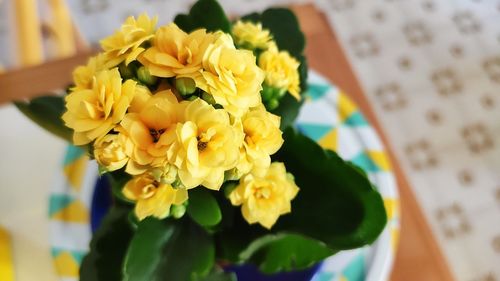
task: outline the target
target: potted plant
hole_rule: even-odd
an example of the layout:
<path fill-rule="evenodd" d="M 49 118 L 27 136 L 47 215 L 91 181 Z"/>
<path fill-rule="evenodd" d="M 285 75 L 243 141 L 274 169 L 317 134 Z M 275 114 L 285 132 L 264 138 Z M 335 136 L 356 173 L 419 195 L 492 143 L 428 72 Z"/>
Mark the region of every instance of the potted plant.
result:
<path fill-rule="evenodd" d="M 156 19 L 144 15 L 128 18 L 119 31 L 101 41 L 102 51 L 73 72 L 74 84 L 65 97 L 49 96 L 16 103 L 20 110 L 43 127 L 84 149 L 97 161 L 102 179 L 110 184 L 114 202 L 93 237 L 88 255 L 84 258 L 80 273 L 81 280 L 165 280 L 171 281 L 204 280 L 309 280 L 317 263 L 339 251 L 371 244 L 383 230 L 387 220 L 382 198 L 361 169 L 339 157 L 334 151 L 326 150 L 293 128 L 293 123 L 304 100 L 306 90 L 307 66 L 303 53 L 305 40 L 294 14 L 286 9 L 275 8 L 245 16 L 231 23 L 215 0 L 199 0 L 187 14 L 177 16 L 173 23 L 157 28 Z"/>

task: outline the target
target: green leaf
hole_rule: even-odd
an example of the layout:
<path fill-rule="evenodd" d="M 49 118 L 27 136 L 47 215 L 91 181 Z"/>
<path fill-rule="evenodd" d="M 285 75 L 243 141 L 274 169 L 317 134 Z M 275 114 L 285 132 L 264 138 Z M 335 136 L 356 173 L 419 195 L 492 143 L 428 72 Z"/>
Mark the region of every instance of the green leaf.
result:
<path fill-rule="evenodd" d="M 273 160 L 285 163 L 288 172 L 292 173 L 300 190 L 297 196 L 292 202 L 292 212 L 280 218 L 275 226 L 274 230 L 295 232 L 325 242 L 332 250 L 342 250 L 360 247 L 374 242 L 383 230 L 387 220 L 384 204 L 381 196 L 366 177 L 350 164 L 341 159 L 335 152 L 324 150 L 312 140 L 300 134 L 289 128 L 284 133 L 284 144 Z"/>
<path fill-rule="evenodd" d="M 122 266 L 127 248 L 133 235 L 133 231 L 128 221 L 128 215 L 131 209 L 121 206 L 114 206 L 103 220 L 100 227 L 93 236 L 90 246 L 90 251 L 83 260 L 80 270 L 80 281 L 122 281 Z"/>
<path fill-rule="evenodd" d="M 307 268 L 336 253 L 322 242 L 299 235 L 287 233 L 281 233 L 279 234 L 269 234 L 253 241 L 240 255 L 240 260 L 248 261 L 260 265 L 259 268 L 263 273 L 273 273 L 283 271 L 288 271 Z"/>
<path fill-rule="evenodd" d="M 139 223 L 137 230 L 128 250 L 124 266 L 124 281 L 141 281 L 145 280 L 158 281 L 168 280 L 169 281 L 196 281 L 207 275 L 211 270 L 214 264 L 214 259 L 215 251 L 213 242 L 204 229 L 195 224 L 188 219 L 178 220 L 169 219 L 161 221 L 154 218 L 148 218 Z"/>
<path fill-rule="evenodd" d="M 335 152 L 323 149 L 313 141 L 289 128 L 284 133 L 284 145 L 272 160 L 286 163 L 287 170 L 293 174 L 300 191 L 292 202 L 292 212 L 281 217 L 269 232 L 258 225 L 249 225 L 237 211 L 230 222 L 224 222 L 224 228 L 214 235 L 218 246 L 218 258 L 235 263 L 250 262 L 259 266 L 261 270 L 269 273 L 306 267 L 340 250 L 360 247 L 373 242 L 383 230 L 387 220 L 384 205 L 381 197 L 363 173 L 348 162 L 343 161 Z M 220 206 L 225 210 L 226 206 L 219 201 Z"/>
<path fill-rule="evenodd" d="M 174 20 L 174 21 L 180 28 L 186 32 L 190 32 L 196 29 L 204 28 L 208 31 L 212 32 L 220 30 L 226 33 L 231 33 L 231 25 L 224 12 L 222 8 L 216 0 L 198 0 L 192 7 L 188 15 L 183 14 L 177 15 Z"/>
<path fill-rule="evenodd" d="M 204 188 L 197 188 L 189 191 L 189 202 L 187 212 L 192 219 L 196 222 L 202 226 L 209 227 L 217 225 L 221 221 L 222 217 L 221 211 L 218 204 L 216 199 L 212 195 L 210 191 Z"/>
<path fill-rule="evenodd" d="M 292 126 L 300 111 L 300 109 L 304 101 L 304 99 L 297 101 L 292 95 L 288 93 L 283 97 L 279 100 L 279 106 L 275 109 L 270 112 L 281 117 L 281 122 L 280 129 L 283 130 L 288 127 Z"/>
<path fill-rule="evenodd" d="M 117 171 L 105 173 L 106 174 L 102 175 L 108 177 L 109 183 L 110 183 L 112 192 L 115 197 L 116 198 L 123 202 L 129 203 L 131 204 L 135 204 L 135 202 L 125 197 L 122 191 L 124 186 L 132 177 L 128 174 L 122 169 Z"/>
<path fill-rule="evenodd" d="M 43 97 L 38 97 L 33 99 L 29 102 L 19 101 L 14 102 L 14 104 L 23 114 L 43 128 L 57 136 L 69 142 L 72 142 L 72 137 L 73 131 L 64 125 L 63 121 L 61 118 L 65 110 L 65 103 L 63 97 L 55 96 L 45 96 Z"/>
<path fill-rule="evenodd" d="M 261 14 L 253 13 L 249 15 L 242 17 L 242 20 L 246 20 L 254 22 L 261 22 L 263 27 L 270 30 L 277 45 L 280 50 L 286 50 L 293 56 L 299 59 L 302 55 L 305 45 L 305 37 L 300 28 L 297 18 L 291 10 L 284 8 L 272 8 L 266 10 Z"/>

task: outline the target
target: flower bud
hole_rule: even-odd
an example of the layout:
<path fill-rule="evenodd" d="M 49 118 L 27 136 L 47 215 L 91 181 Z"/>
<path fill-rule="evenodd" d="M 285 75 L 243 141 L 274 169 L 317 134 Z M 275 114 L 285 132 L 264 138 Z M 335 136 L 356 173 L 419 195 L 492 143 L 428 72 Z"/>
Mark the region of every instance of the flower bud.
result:
<path fill-rule="evenodd" d="M 266 85 L 263 85 L 263 88 L 261 92 L 262 100 L 265 102 L 271 100 L 273 97 L 273 89 L 270 87 Z"/>
<path fill-rule="evenodd" d="M 186 77 L 180 77 L 182 78 L 177 78 L 175 81 L 175 86 L 177 90 L 181 95 L 186 96 L 184 95 L 189 95 L 194 93 L 196 89 L 196 85 L 194 80 L 190 78 Z"/>
<path fill-rule="evenodd" d="M 146 67 L 142 66 L 138 68 L 137 73 L 137 74 L 139 81 L 146 85 L 150 86 L 156 84 L 157 80 L 157 77 L 151 75 L 149 71 Z"/>
<path fill-rule="evenodd" d="M 136 69 L 137 69 L 135 65 L 136 64 L 130 64 L 127 66 L 123 63 L 122 62 L 119 66 L 119 68 L 120 76 L 125 80 L 134 78 Z"/>
<path fill-rule="evenodd" d="M 209 94 L 205 92 L 203 92 L 201 96 L 202 99 L 208 103 L 212 105 L 217 103 L 216 102 L 215 99 Z"/>
<path fill-rule="evenodd" d="M 171 216 L 177 219 L 183 217 L 186 212 L 186 207 L 183 203 L 182 205 L 172 205 L 170 211 Z"/>
<path fill-rule="evenodd" d="M 267 110 L 271 111 L 275 109 L 279 106 L 279 101 L 276 99 L 271 99 L 273 100 L 268 101 L 266 105 Z"/>

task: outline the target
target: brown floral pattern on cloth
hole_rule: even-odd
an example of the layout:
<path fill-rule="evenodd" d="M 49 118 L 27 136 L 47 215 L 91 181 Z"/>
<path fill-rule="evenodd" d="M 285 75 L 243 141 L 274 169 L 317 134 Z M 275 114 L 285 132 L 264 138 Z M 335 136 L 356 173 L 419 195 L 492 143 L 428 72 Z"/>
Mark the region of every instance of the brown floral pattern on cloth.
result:
<path fill-rule="evenodd" d="M 356 1 L 352 0 L 317 0 L 321 8 L 325 11 L 338 39 L 341 43 L 358 79 L 380 122 L 409 180 L 455 276 L 457 281 L 494 281 L 500 278 L 500 145 L 500 112 L 497 105 L 500 99 L 500 0 L 465 0 L 457 1 L 417 0 L 413 1 L 389 0 Z"/>

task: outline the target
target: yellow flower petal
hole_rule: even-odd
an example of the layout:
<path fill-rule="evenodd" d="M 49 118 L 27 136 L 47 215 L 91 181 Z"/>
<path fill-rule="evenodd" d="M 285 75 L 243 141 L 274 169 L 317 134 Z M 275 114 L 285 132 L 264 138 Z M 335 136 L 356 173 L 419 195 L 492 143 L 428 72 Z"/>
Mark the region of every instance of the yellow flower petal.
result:
<path fill-rule="evenodd" d="M 162 183 L 155 180 L 153 176 L 149 174 L 143 174 L 133 178 L 125 185 L 122 191 L 125 197 L 136 202 L 135 211 L 136 216 L 141 220 L 151 216 L 161 219 L 169 216 L 170 206 L 183 204 L 188 198 L 187 190 L 183 189 L 174 189 L 171 185 Z"/>
<path fill-rule="evenodd" d="M 275 162 L 270 165 L 266 173 L 262 175 L 249 174 L 241 178 L 240 182 L 236 189 L 232 191 L 229 197 L 232 204 L 236 206 L 242 205 L 242 215 L 249 224 L 258 223 L 269 230 L 276 222 L 280 216 L 291 211 L 290 201 L 296 196 L 299 190 L 292 178 L 288 176 L 285 167 L 283 163 Z"/>

